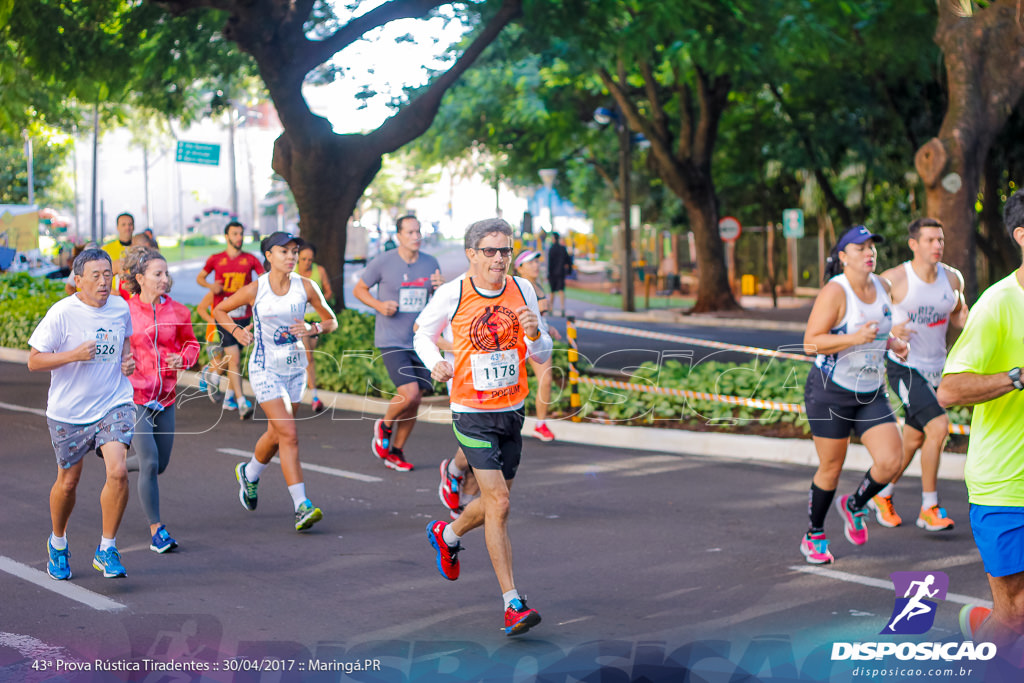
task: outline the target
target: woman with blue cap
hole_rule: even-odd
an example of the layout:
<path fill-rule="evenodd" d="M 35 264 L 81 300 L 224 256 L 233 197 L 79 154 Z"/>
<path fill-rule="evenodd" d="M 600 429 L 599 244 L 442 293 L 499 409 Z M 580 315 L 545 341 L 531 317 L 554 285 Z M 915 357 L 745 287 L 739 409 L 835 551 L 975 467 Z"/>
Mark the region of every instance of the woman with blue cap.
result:
<path fill-rule="evenodd" d="M 907 343 L 893 335 L 891 285 L 874 273 L 877 261 L 876 245 L 885 239 L 860 225 L 845 231 L 833 249 L 825 275 L 828 280 L 819 293 L 809 317 L 804 338 L 805 353 L 817 355 L 805 385 L 805 407 L 819 462 L 808 496 L 809 528 L 801 540 L 800 549 L 809 564 L 827 564 L 834 561 L 823 525 L 833 501 L 844 522 L 844 535 L 853 545 L 863 545 L 867 540 L 868 503 L 900 469 L 902 457 L 901 437 L 886 389 L 884 357 L 889 348 L 899 355 L 906 355 Z M 852 494 L 834 498 L 852 433 L 858 434 L 874 462 Z"/>

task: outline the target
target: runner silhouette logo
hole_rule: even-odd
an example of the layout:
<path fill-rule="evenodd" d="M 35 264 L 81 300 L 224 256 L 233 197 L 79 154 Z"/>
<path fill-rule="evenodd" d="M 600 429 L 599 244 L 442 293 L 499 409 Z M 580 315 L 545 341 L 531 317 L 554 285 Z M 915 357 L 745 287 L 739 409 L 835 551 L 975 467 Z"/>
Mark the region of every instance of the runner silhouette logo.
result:
<path fill-rule="evenodd" d="M 926 633 L 933 625 L 939 600 L 945 600 L 948 588 L 949 580 L 945 573 L 936 571 L 928 572 L 909 572 L 894 572 L 890 575 L 896 594 L 894 608 L 886 626 L 880 633 L 885 634 L 917 635 Z"/>

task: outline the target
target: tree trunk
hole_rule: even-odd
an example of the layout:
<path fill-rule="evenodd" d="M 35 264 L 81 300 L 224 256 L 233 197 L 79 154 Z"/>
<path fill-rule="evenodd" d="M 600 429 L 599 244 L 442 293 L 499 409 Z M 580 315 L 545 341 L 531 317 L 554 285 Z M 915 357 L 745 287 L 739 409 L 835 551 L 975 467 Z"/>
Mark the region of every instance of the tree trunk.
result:
<path fill-rule="evenodd" d="M 691 178 L 683 200 L 695 238 L 699 273 L 695 303 L 690 312 L 697 313 L 741 309 L 731 290 L 725 258 L 725 247 L 719 233 L 717 200 L 710 177 L 698 180 Z"/>
<path fill-rule="evenodd" d="M 347 236 L 347 223 L 365 189 L 381 166 L 381 156 L 373 154 L 368 142 L 360 136 L 340 136 L 326 130 L 320 140 L 303 147 L 295 146 L 285 132 L 275 143 L 273 167 L 288 183 L 294 195 L 300 216 L 301 237 L 316 245 L 318 263 L 326 269 L 335 295 L 335 308 L 340 311 L 346 307 L 344 296 L 344 273 Z"/>
<path fill-rule="evenodd" d="M 949 104 L 939 134 L 920 148 L 915 157 L 915 165 L 926 188 L 927 214 L 942 221 L 945 227 L 947 260 L 964 274 L 968 298 L 973 300 L 978 292 L 975 243 L 976 212 L 975 207 L 983 164 L 991 145 L 1024 92 L 1024 37 L 1017 14 L 1017 0 L 997 0 L 992 5 L 976 11 L 972 17 L 960 17 L 951 10 L 954 3 L 939 3 L 939 19 L 935 40 L 943 52 L 947 74 Z"/>

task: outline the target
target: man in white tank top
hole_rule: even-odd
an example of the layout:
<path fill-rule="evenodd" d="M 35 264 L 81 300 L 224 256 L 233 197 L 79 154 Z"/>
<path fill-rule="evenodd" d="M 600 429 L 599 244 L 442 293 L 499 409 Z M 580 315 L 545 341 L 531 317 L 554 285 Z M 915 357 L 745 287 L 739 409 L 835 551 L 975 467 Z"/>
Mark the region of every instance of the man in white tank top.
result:
<path fill-rule="evenodd" d="M 937 475 L 941 453 L 949 432 L 949 419 L 934 394 L 946 359 L 948 329 L 951 322 L 956 329 L 962 328 L 966 320 L 967 306 L 963 296 L 964 282 L 960 271 L 941 262 L 944 248 L 943 226 L 937 219 L 919 218 L 908 225 L 909 243 L 914 259 L 883 272 L 882 276 L 892 283 L 891 295 L 894 307 L 894 332 L 909 342 L 910 349 L 905 362 L 890 353 L 887 358 L 888 381 L 904 406 L 906 421 L 903 430 L 904 458 L 902 472 L 869 503 L 880 525 L 891 527 L 899 526 L 902 522 L 892 503 L 893 488 L 917 451 L 921 450 L 922 506 L 915 525 L 929 531 L 952 530 L 955 524 L 938 504 Z"/>

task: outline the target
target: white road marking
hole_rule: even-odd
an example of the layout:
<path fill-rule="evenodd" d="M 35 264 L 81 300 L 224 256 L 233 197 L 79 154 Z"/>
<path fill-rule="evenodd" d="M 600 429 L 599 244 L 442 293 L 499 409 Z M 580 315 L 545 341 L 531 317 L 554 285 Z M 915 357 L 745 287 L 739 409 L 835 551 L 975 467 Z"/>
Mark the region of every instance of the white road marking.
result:
<path fill-rule="evenodd" d="M 5 647 L 13 649 L 27 659 L 44 659 L 51 660 L 62 659 L 66 661 L 77 661 L 64 647 L 51 645 L 31 636 L 6 632 L 0 632 L 0 647 Z"/>
<path fill-rule="evenodd" d="M 349 471 L 302 462 L 302 469 L 370 483 L 383 481 L 382 478 Z M 251 458 L 253 454 L 251 451 L 245 451 L 240 449 L 224 448 L 220 448 L 216 451 L 227 454 L 247 458 Z M 278 459 L 276 455 L 274 460 Z"/>
<path fill-rule="evenodd" d="M 824 567 L 806 565 L 800 566 L 789 566 L 790 570 L 817 575 L 832 579 L 893 591 L 893 586 L 891 580 L 884 580 L 867 577 Z M 992 601 L 955 593 L 947 593 L 945 601 L 966 605 L 970 604 L 992 608 Z"/>
<path fill-rule="evenodd" d="M 92 608 L 101 611 L 113 611 L 125 609 L 126 606 L 100 594 L 95 593 L 67 581 L 57 581 L 49 577 L 46 572 L 37 570 L 6 557 L 0 555 L 0 570 Z"/>
<path fill-rule="evenodd" d="M 45 410 L 35 408 L 31 408 L 3 402 L 0 402 L 0 408 L 20 412 L 25 412 L 44 417 L 46 417 Z"/>

